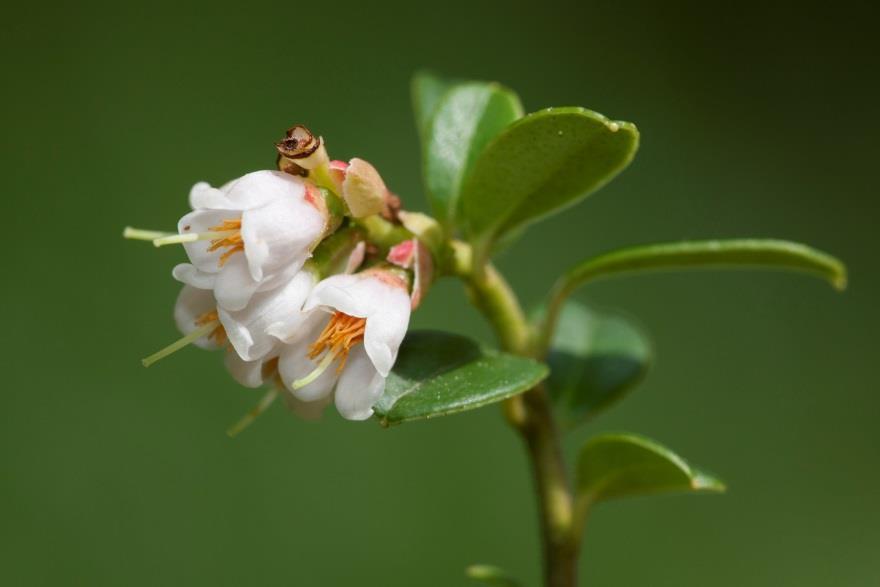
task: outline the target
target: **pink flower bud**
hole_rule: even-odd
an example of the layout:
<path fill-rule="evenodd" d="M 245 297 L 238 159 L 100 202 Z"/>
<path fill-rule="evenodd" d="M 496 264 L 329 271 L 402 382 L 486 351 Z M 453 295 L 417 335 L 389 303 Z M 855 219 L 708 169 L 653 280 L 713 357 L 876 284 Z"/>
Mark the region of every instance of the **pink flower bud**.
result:
<path fill-rule="evenodd" d="M 333 185 L 333 191 L 338 194 L 342 194 L 343 186 L 347 169 L 349 164 L 343 161 L 333 160 L 328 164 L 327 173 Z"/>
<path fill-rule="evenodd" d="M 387 261 L 405 269 L 411 269 L 413 265 L 415 257 L 416 241 L 414 238 L 400 243 L 391 248 L 387 257 Z"/>
<path fill-rule="evenodd" d="M 414 238 L 400 243 L 391 248 L 386 260 L 390 263 L 413 271 L 414 277 L 411 294 L 411 306 L 413 310 L 417 308 L 425 294 L 433 279 L 433 259 L 429 250 L 420 240 Z"/>
<path fill-rule="evenodd" d="M 348 206 L 353 217 L 359 218 L 381 213 L 383 209 L 388 192 L 384 182 L 378 172 L 370 163 L 358 158 L 354 158 L 349 163 L 348 167 L 344 170 L 344 179 L 342 183 L 342 196 Z"/>

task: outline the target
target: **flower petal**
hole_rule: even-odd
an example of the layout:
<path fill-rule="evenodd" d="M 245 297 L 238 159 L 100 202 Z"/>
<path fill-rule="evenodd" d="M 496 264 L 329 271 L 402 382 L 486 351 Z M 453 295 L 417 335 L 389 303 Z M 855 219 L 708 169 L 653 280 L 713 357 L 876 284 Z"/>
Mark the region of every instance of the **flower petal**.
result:
<path fill-rule="evenodd" d="M 364 260 L 366 251 L 366 241 L 360 241 L 355 246 L 348 257 L 344 273 L 349 274 L 355 272 L 362 264 Z"/>
<path fill-rule="evenodd" d="M 300 316 L 297 320 L 277 321 L 267 326 L 266 331 L 268 335 L 277 339 L 284 344 L 293 344 L 301 341 L 314 342 L 327 322 L 327 314 L 319 311 L 313 311 L 307 312 L 301 311 Z"/>
<path fill-rule="evenodd" d="M 189 196 L 189 202 L 190 206 L 193 210 L 208 209 L 220 209 L 225 210 L 236 209 L 235 205 L 226 197 L 225 188 L 230 184 L 227 184 L 220 189 L 212 187 L 208 182 L 199 182 L 192 187 Z"/>
<path fill-rule="evenodd" d="M 298 177 L 276 170 L 262 170 L 249 173 L 228 184 L 226 195 L 230 202 L 240 210 L 247 210 L 262 206 L 276 200 L 295 199 L 300 199 L 304 197 L 305 189 L 303 181 Z"/>
<path fill-rule="evenodd" d="M 407 331 L 411 310 L 411 301 L 404 289 L 389 287 L 384 304 L 380 304 L 367 319 L 364 340 L 364 348 L 378 371 L 383 377 L 387 377 L 396 360 L 398 351 Z"/>
<path fill-rule="evenodd" d="M 249 388 L 259 388 L 263 383 L 263 360 L 245 361 L 240 358 L 237 353 L 230 349 L 225 353 L 224 362 L 227 369 L 232 377 L 240 384 Z"/>
<path fill-rule="evenodd" d="M 336 388 L 335 401 L 337 409 L 344 418 L 351 420 L 364 420 L 370 417 L 373 413 L 372 407 L 384 392 L 385 378 L 381 376 L 362 347 L 355 347 L 351 352 Z"/>
<path fill-rule="evenodd" d="M 379 288 L 364 287 L 360 284 L 363 280 L 362 274 L 349 275 L 342 274 L 332 276 L 319 282 L 313 290 L 304 306 L 306 311 L 319 307 L 323 307 L 329 311 L 336 310 L 352 316 L 365 318 L 369 312 L 373 295 L 362 295 L 371 293 L 374 288 L 379 293 Z"/>
<path fill-rule="evenodd" d="M 325 408 L 332 400 L 332 396 L 329 394 L 322 398 L 314 401 L 304 401 L 299 399 L 287 390 L 279 391 L 283 396 L 287 408 L 301 418 L 307 420 L 315 420 L 321 417 Z"/>
<path fill-rule="evenodd" d="M 305 339 L 300 343 L 286 346 L 282 349 L 279 359 L 279 372 L 285 385 L 289 388 L 293 381 L 305 377 L 318 366 L 318 362 L 308 358 L 308 344 L 311 339 Z M 303 387 L 292 391 L 293 395 L 303 401 L 313 401 L 330 396 L 336 383 L 337 378 L 336 369 L 331 365 L 314 381 Z"/>
<path fill-rule="evenodd" d="M 241 216 L 240 212 L 232 210 L 196 210 L 183 216 L 178 223 L 178 230 L 179 234 L 206 232 L 212 228 L 222 224 L 224 220 L 237 220 Z M 211 246 L 211 240 L 200 240 L 188 243 L 184 243 L 184 247 L 190 260 L 199 270 L 210 273 L 217 273 L 220 269 L 219 260 L 223 253 L 223 249 L 210 252 L 208 250 Z"/>
<path fill-rule="evenodd" d="M 324 228 L 325 221 L 323 215 L 312 205 L 303 198 L 305 190 L 301 189 L 298 195 L 292 195 L 246 211 L 242 215 L 242 236 L 251 274 L 255 280 L 261 280 L 265 274 L 275 271 L 284 266 L 294 266 L 298 269 L 310 255 L 310 245 L 319 238 Z"/>
<path fill-rule="evenodd" d="M 254 361 L 266 355 L 279 341 L 268 334 L 270 326 L 277 332 L 287 333 L 298 330 L 305 320 L 306 314 L 301 311 L 304 302 L 317 280 L 310 271 L 299 271 L 286 285 L 267 292 L 256 293 L 241 311 L 229 311 L 221 307 L 219 311 L 220 318 L 229 339 L 238 355 L 245 361 Z"/>
<path fill-rule="evenodd" d="M 244 256 L 236 254 L 232 256 L 217 275 L 214 292 L 219 306 L 226 310 L 237 311 L 244 308 L 255 292 L 260 284 L 252 279 Z"/>
<path fill-rule="evenodd" d="M 199 289 L 186 284 L 178 296 L 174 309 L 174 317 L 178 330 L 184 335 L 188 335 L 198 327 L 196 321 L 207 313 L 216 309 L 216 302 L 210 290 Z M 194 342 L 195 345 L 205 349 L 215 349 L 219 346 L 211 338 L 203 337 Z"/>
<path fill-rule="evenodd" d="M 213 289 L 216 279 L 216 274 L 203 272 L 197 269 L 194 265 L 187 263 L 183 263 L 175 266 L 172 271 L 172 275 L 176 280 L 188 285 L 201 289 L 209 290 Z"/>

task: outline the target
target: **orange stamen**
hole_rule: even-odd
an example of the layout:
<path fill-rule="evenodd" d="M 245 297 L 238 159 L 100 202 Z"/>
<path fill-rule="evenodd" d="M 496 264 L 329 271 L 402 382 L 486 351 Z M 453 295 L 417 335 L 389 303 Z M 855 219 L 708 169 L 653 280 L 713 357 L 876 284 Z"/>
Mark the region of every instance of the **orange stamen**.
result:
<path fill-rule="evenodd" d="M 366 319 L 351 316 L 337 311 L 330 319 L 327 325 L 309 349 L 308 358 L 315 359 L 327 351 L 336 358 L 340 358 L 340 362 L 337 368 L 337 373 L 341 372 L 346 363 L 349 352 L 353 346 L 363 341 L 366 323 Z"/>
<path fill-rule="evenodd" d="M 216 309 L 204 313 L 194 321 L 195 326 L 199 327 L 215 321 L 218 322 L 218 326 L 207 335 L 207 338 L 214 341 L 219 346 L 226 345 L 227 337 L 224 327 L 219 322 L 219 317 L 218 312 Z"/>
<path fill-rule="evenodd" d="M 211 243 L 208 252 L 212 252 L 224 248 L 228 249 L 219 258 L 218 264 L 221 268 L 234 253 L 244 251 L 244 243 L 241 234 L 241 219 L 229 219 L 216 226 L 208 228 L 211 232 L 235 231 L 234 233 L 224 237 L 211 240 Z"/>

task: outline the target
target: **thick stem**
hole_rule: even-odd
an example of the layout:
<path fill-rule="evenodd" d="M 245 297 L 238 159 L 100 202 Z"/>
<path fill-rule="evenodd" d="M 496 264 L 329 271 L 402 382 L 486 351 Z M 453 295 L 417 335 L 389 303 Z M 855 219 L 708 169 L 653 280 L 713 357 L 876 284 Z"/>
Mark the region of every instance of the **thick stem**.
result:
<path fill-rule="evenodd" d="M 545 390 L 539 386 L 524 394 L 525 420 L 519 428 L 528 450 L 538 494 L 543 547 L 545 586 L 550 587 L 574 587 L 577 583 L 578 542 L 572 532 L 573 512 L 573 501 L 558 433 Z"/>
<path fill-rule="evenodd" d="M 477 274 L 472 274 L 469 281 L 471 298 L 477 307 L 490 322 L 502 347 L 508 351 L 519 354 L 527 354 L 530 335 L 529 327 L 524 313 L 513 291 L 501 275 L 493 266 L 489 265 Z"/>
<path fill-rule="evenodd" d="M 527 447 L 537 491 L 543 550 L 545 587 L 574 587 L 577 583 L 577 562 L 579 551 L 579 541 L 573 532 L 573 499 L 561 447 L 560 438 L 545 390 L 540 386 L 505 402 L 505 413 L 509 421 L 521 434 Z M 503 348 L 513 353 L 528 355 L 530 350 L 531 333 L 527 320 L 515 295 L 500 273 L 490 265 L 467 276 L 471 295 L 475 303 L 491 324 Z"/>

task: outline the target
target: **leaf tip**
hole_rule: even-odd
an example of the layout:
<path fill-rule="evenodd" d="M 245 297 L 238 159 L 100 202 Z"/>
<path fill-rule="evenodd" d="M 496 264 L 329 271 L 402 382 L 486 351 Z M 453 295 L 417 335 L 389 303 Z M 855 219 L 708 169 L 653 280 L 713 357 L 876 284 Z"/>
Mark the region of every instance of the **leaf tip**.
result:
<path fill-rule="evenodd" d="M 472 564 L 465 568 L 465 576 L 471 579 L 484 582 L 501 587 L 518 587 L 518 582 L 505 571 L 498 567 L 492 565 L 482 564 Z"/>
<path fill-rule="evenodd" d="M 845 265 L 841 264 L 833 274 L 832 273 L 831 282 L 832 287 L 839 292 L 842 292 L 846 290 L 848 285 L 848 273 Z"/>
<path fill-rule="evenodd" d="M 699 471 L 694 471 L 692 475 L 690 484 L 692 489 L 695 491 L 721 493 L 725 493 L 727 490 L 727 485 L 719 479 L 709 474 Z"/>
<path fill-rule="evenodd" d="M 482 579 L 486 577 L 494 568 L 488 565 L 480 564 L 471 564 L 465 568 L 464 572 L 467 577 L 477 579 Z"/>

